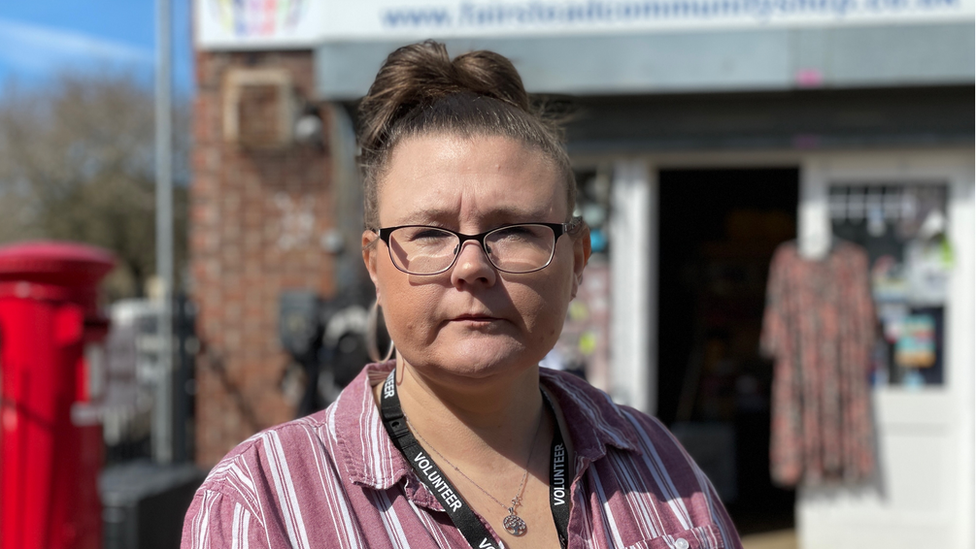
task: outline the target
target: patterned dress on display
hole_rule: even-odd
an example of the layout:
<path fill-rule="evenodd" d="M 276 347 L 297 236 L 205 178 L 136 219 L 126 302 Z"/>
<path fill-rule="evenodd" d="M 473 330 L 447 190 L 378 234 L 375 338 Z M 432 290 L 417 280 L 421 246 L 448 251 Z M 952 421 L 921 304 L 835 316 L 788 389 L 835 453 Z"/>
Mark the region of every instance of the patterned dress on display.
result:
<path fill-rule="evenodd" d="M 823 260 L 808 260 L 800 256 L 795 243 L 785 243 L 778 248 L 771 263 L 761 341 L 762 351 L 775 360 L 772 390 L 772 416 L 770 457 L 772 481 L 781 486 L 816 485 L 859 482 L 870 478 L 875 470 L 874 432 L 871 408 L 869 380 L 871 350 L 875 341 L 875 314 L 869 286 L 868 258 L 864 250 L 855 244 L 839 240 Z"/>

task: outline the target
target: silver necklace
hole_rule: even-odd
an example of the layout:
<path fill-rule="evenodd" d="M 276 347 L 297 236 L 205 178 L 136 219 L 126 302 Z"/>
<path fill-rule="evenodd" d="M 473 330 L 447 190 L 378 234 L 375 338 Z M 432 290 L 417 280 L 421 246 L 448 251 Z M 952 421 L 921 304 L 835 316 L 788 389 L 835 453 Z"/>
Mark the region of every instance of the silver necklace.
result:
<path fill-rule="evenodd" d="M 442 454 L 425 439 L 404 414 L 407 423 L 412 432 L 432 451 L 472 484 L 503 508 L 507 510 L 509 514 L 504 518 L 502 523 L 505 530 L 510 534 L 516 536 L 523 536 L 527 530 L 527 525 L 523 519 L 517 515 L 517 508 L 522 504 L 522 497 L 528 473 L 528 468 L 541 427 L 543 418 L 540 418 L 535 435 L 532 440 L 529 454 L 517 492 L 511 501 L 511 505 L 506 505 L 496 498 L 467 475 Z"/>

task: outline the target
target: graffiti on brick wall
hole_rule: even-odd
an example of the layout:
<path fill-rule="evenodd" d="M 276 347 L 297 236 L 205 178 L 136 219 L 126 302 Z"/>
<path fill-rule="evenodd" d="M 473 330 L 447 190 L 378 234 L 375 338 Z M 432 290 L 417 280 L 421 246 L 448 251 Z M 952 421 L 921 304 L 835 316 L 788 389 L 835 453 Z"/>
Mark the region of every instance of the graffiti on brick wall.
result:
<path fill-rule="evenodd" d="M 309 196 L 298 198 L 290 196 L 282 191 L 275 195 L 274 200 L 275 205 L 279 211 L 279 232 L 276 245 L 282 250 L 291 250 L 309 245 L 312 239 L 315 225 L 314 199 Z"/>

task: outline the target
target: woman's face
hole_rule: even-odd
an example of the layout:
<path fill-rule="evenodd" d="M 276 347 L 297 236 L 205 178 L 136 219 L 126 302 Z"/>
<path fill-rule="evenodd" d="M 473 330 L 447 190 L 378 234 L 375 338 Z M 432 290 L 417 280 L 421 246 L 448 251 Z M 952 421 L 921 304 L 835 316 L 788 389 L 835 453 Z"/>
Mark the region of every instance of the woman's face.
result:
<path fill-rule="evenodd" d="M 495 375 L 515 375 L 538 363 L 555 343 L 561 331 L 568 304 L 574 295 L 590 251 L 588 233 L 562 236 L 557 240 L 553 262 L 543 270 L 527 274 L 500 273 L 491 265 L 477 241 L 465 241 L 453 266 L 447 272 L 430 276 L 409 275 L 398 270 L 391 261 L 387 245 L 369 230 L 363 233 L 364 246 L 376 239 L 375 245 L 364 247 L 364 257 L 390 332 L 402 359 L 415 369 L 443 380 L 479 380 Z M 539 151 L 506 137 L 461 137 L 437 134 L 406 139 L 396 147 L 379 185 L 378 214 L 380 228 L 412 224 L 439 226 L 466 234 L 478 234 L 506 224 L 530 222 L 562 223 L 568 219 L 566 189 L 552 161 Z"/>

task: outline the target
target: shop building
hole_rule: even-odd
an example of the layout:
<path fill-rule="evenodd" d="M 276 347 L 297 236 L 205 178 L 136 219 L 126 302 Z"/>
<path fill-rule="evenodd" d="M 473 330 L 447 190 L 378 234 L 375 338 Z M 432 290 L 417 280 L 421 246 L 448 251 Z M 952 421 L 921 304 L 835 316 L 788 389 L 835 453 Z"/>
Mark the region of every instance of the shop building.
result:
<path fill-rule="evenodd" d="M 194 285 L 204 350 L 198 375 L 198 460 L 209 465 L 254 430 L 289 418 L 292 408 L 281 384 L 287 360 L 276 337 L 278 294 L 287 289 L 311 289 L 325 296 L 357 291 L 363 279 L 358 248 L 361 225 L 353 130 L 356 100 L 364 94 L 384 57 L 397 46 L 428 37 L 443 39 L 452 53 L 489 48 L 513 59 L 529 90 L 573 107 L 567 140 L 581 190 L 580 210 L 594 230 L 594 258 L 558 349 L 562 362 L 585 364 L 588 379 L 620 401 L 655 414 L 672 427 L 710 475 L 742 529 L 795 525 L 802 548 L 970 546 L 974 543 L 974 434 L 976 297 L 974 293 L 974 8 L 971 0 L 756 2 L 714 1 L 464 2 L 442 1 L 280 2 L 281 9 L 199 0 L 196 6 L 198 81 L 192 239 Z M 841 240 L 860 244 L 869 259 L 871 290 L 881 340 L 867 365 L 879 474 L 867 482 L 774 487 L 769 480 L 770 390 L 774 366 L 759 351 L 770 261 L 779 244 L 792 240 L 807 257 L 829 254 Z"/>

